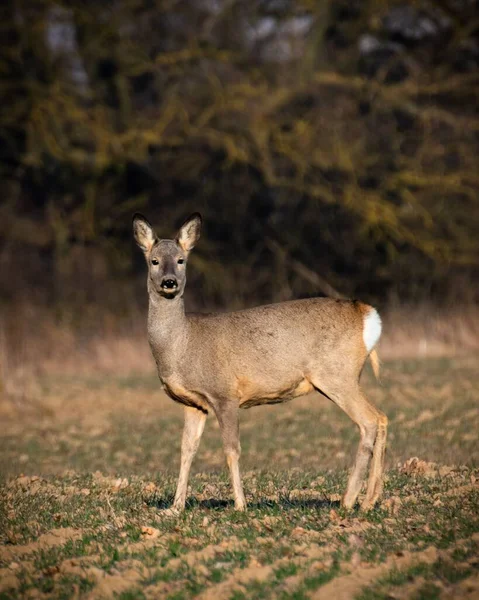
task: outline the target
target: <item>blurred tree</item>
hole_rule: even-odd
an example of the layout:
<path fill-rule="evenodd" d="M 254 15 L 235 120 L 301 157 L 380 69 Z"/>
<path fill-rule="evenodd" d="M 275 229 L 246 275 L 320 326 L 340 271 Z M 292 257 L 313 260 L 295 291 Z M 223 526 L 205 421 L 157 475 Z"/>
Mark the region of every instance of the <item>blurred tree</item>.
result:
<path fill-rule="evenodd" d="M 340 290 L 343 294 L 385 299 L 394 295 L 411 300 L 422 294 L 450 299 L 464 294 L 462 282 L 468 281 L 472 299 L 478 290 L 479 222 L 477 158 L 479 141 L 478 97 L 479 31 L 475 0 L 426 2 L 301 1 L 119 0 L 111 2 L 33 0 L 2 3 L 0 18 L 4 47 L 1 59 L 0 173 L 1 177 L 0 238 L 4 285 L 30 288 L 33 280 L 57 299 L 98 300 L 106 289 L 91 282 L 126 273 L 131 264 L 130 213 L 144 209 L 166 234 L 190 210 L 204 211 L 209 235 L 194 258 L 197 280 L 205 275 L 205 295 L 217 303 L 244 303 Z"/>

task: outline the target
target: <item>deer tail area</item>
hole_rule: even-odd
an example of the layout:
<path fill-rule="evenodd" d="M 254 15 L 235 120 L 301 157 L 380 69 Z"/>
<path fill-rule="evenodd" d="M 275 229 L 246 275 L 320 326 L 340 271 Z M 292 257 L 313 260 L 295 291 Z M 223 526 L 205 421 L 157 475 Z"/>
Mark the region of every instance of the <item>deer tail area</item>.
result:
<path fill-rule="evenodd" d="M 361 309 L 363 313 L 363 336 L 364 344 L 369 355 L 373 371 L 377 379 L 379 379 L 380 363 L 377 352 L 374 348 L 380 337 L 382 329 L 382 325 L 380 317 L 376 309 L 368 305 L 361 305 Z"/>
<path fill-rule="evenodd" d="M 377 380 L 379 380 L 380 370 L 380 360 L 377 351 L 374 349 L 370 352 L 369 357 L 374 374 Z"/>

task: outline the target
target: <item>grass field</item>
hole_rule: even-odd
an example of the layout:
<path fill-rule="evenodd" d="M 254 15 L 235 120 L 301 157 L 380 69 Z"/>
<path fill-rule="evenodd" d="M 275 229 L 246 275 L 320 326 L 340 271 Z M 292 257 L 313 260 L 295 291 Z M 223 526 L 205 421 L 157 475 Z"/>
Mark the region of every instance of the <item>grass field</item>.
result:
<path fill-rule="evenodd" d="M 382 598 L 479 598 L 479 356 L 457 358 L 385 363 L 380 385 L 366 372 L 363 380 L 369 398 L 391 418 L 384 497 L 379 506 L 368 514 L 342 512 L 339 504 L 359 436 L 355 427 L 338 408 L 320 396 L 309 396 L 281 406 L 255 408 L 241 413 L 242 466 L 248 510 L 245 514 L 234 512 L 217 423 L 210 416 L 191 477 L 187 511 L 178 518 L 166 518 L 160 510 L 172 501 L 178 465 L 183 409 L 161 394 L 157 376 L 43 377 L 35 400 L 3 400 L 0 406 L 1 433 L 0 466 L 0 598 L 118 598 L 125 600 L 148 598 L 220 598 L 343 599 L 378 600 Z"/>

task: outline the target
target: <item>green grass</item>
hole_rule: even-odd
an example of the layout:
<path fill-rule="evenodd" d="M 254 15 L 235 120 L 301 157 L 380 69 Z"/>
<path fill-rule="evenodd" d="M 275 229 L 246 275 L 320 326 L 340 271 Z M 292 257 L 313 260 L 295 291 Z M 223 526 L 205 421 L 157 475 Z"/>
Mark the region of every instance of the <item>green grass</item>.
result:
<path fill-rule="evenodd" d="M 385 600 L 391 597 L 391 592 L 404 586 L 413 586 L 419 579 L 425 582 L 410 596 L 416 598 L 439 598 L 441 590 L 445 590 L 446 598 L 454 586 L 472 575 L 477 574 L 478 566 L 477 558 L 479 550 L 479 545 L 477 541 L 469 540 L 461 547 L 448 552 L 432 563 L 428 564 L 420 561 L 405 570 L 392 570 L 373 585 L 365 589 L 357 596 L 356 600 Z"/>
<path fill-rule="evenodd" d="M 383 502 L 368 514 L 342 511 L 337 501 L 345 486 L 357 443 L 357 430 L 335 405 L 319 397 L 302 398 L 285 406 L 252 409 L 241 413 L 243 478 L 249 511 L 240 514 L 234 510 L 218 427 L 211 418 L 195 463 L 185 513 L 174 519 L 163 518 L 161 509 L 170 505 L 175 491 L 182 420 L 182 408 L 161 396 L 155 377 L 100 378 L 51 378 L 43 381 L 44 398 L 24 411 L 8 411 L 0 446 L 0 599 L 25 597 L 37 590 L 49 598 L 85 597 L 101 583 L 116 598 L 193 598 L 205 591 L 235 600 L 252 597 L 303 600 L 333 580 L 339 584 L 349 573 L 379 565 L 406 552 L 418 552 L 416 561 L 402 569 L 386 569 L 376 580 L 357 589 L 360 600 L 387 598 L 396 589 L 408 589 L 413 598 L 447 597 L 478 571 L 477 536 L 479 529 L 478 444 L 479 414 L 476 360 L 466 359 L 392 363 L 385 366 L 382 386 L 365 377 L 366 393 L 391 419 Z M 437 463 L 422 472 L 407 473 L 397 466 L 412 456 Z M 437 549 L 437 561 L 424 563 L 420 553 L 431 546 Z"/>

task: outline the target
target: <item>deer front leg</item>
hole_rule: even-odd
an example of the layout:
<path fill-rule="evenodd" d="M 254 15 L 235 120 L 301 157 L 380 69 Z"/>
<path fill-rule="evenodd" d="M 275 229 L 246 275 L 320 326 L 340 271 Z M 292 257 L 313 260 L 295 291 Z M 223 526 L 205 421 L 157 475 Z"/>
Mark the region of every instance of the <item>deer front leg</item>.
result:
<path fill-rule="evenodd" d="M 204 430 L 207 414 L 193 407 L 186 406 L 184 410 L 185 419 L 182 438 L 180 471 L 175 498 L 173 505 L 173 511 L 178 512 L 183 511 L 185 506 L 188 482 L 191 465 L 198 448 L 202 434 Z"/>
<path fill-rule="evenodd" d="M 219 406 L 216 412 L 220 427 L 226 460 L 229 468 L 233 489 L 235 506 L 236 510 L 243 511 L 246 509 L 246 503 L 244 495 L 239 467 L 239 460 L 241 452 L 239 436 L 239 422 L 238 407 L 237 403 L 231 402 L 226 402 Z"/>

